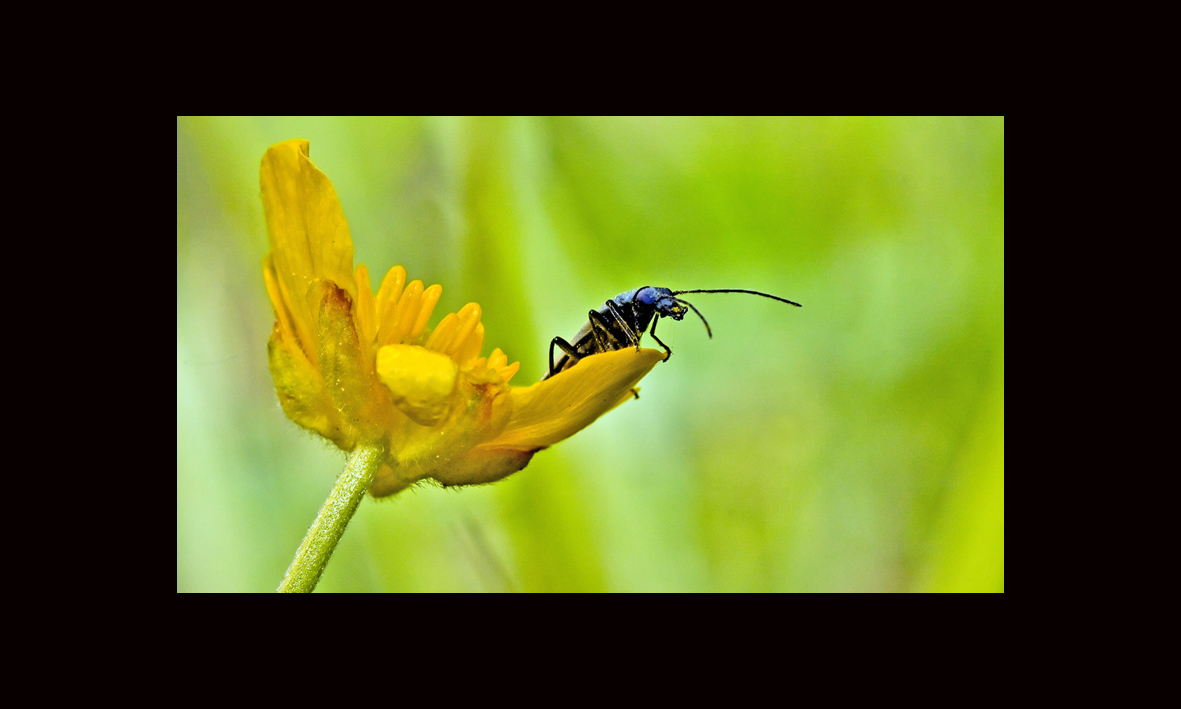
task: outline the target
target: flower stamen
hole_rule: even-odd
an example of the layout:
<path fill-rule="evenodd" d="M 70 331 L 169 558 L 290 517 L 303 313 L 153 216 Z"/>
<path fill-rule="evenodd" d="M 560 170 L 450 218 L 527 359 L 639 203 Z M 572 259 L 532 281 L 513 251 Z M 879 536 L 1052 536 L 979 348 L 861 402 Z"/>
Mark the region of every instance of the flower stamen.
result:
<path fill-rule="evenodd" d="M 407 275 L 405 269 L 401 266 L 395 266 L 385 276 L 376 297 L 377 323 L 385 323 L 390 320 L 390 315 L 395 309 L 401 298 L 406 281 Z M 383 340 L 378 342 L 378 346 L 389 344 L 387 337 L 391 334 L 386 327 L 387 332 L 382 332 Z"/>

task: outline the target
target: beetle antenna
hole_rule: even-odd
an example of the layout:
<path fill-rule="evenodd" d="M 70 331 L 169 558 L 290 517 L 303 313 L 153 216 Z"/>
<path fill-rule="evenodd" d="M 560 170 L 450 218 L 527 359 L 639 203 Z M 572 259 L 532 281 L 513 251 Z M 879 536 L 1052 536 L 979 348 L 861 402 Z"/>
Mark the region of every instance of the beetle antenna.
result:
<path fill-rule="evenodd" d="M 712 331 L 708 323 L 704 317 L 692 304 L 685 300 L 673 297 L 676 302 L 682 303 L 692 309 L 704 323 L 707 330 L 707 334 L 710 339 L 712 339 Z"/>
<path fill-rule="evenodd" d="M 693 290 L 672 291 L 673 296 L 688 293 L 743 293 L 757 295 L 793 305 L 797 307 L 803 307 L 799 303 L 783 298 L 766 293 L 751 290 L 737 289 L 697 289 Z"/>

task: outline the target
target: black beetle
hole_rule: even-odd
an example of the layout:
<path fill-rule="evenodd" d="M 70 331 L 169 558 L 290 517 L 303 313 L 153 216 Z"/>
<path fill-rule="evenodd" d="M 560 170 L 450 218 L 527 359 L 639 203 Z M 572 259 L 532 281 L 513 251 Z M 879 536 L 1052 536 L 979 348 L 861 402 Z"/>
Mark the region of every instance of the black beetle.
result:
<path fill-rule="evenodd" d="M 707 321 L 692 304 L 675 296 L 690 293 L 746 293 L 765 297 L 800 307 L 799 303 L 758 291 L 738 289 L 708 289 L 673 291 L 667 288 L 646 286 L 622 293 L 609 300 L 600 309 L 589 311 L 588 320 L 573 338 L 573 344 L 560 337 L 552 338 L 549 354 L 549 368 L 542 380 L 571 367 L 584 357 L 599 353 L 617 350 L 633 345 L 639 350 L 641 338 L 647 328 L 653 339 L 666 351 L 665 362 L 671 355 L 671 350 L 655 335 L 655 327 L 661 316 L 681 321 L 689 308 L 702 319 L 710 339 L 713 334 Z M 555 345 L 565 353 L 555 364 L 554 355 Z"/>

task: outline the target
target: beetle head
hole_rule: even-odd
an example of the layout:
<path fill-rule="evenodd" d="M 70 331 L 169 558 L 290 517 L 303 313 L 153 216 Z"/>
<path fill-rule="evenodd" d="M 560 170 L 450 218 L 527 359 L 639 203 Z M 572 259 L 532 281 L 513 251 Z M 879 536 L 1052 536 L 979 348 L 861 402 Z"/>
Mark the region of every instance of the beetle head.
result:
<path fill-rule="evenodd" d="M 689 302 L 676 297 L 677 293 L 666 288 L 648 286 L 636 290 L 633 296 L 636 301 L 651 307 L 661 316 L 681 321 L 690 308 L 701 319 L 707 330 L 707 334 L 712 338 L 712 332 L 708 323 L 698 310 Z"/>
<path fill-rule="evenodd" d="M 667 317 L 677 320 L 682 320 L 687 310 L 682 301 L 675 297 L 670 289 L 664 288 L 647 286 L 636 290 L 633 297 L 636 302 L 651 308 L 662 317 Z"/>

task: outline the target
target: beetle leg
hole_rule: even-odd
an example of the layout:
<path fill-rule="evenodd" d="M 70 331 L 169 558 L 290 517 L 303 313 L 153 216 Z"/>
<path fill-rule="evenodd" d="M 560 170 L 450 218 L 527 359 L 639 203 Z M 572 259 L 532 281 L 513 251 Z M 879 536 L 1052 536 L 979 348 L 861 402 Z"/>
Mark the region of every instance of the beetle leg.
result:
<path fill-rule="evenodd" d="M 666 351 L 666 355 L 663 361 L 667 361 L 671 356 L 671 349 L 656 336 L 655 331 L 656 324 L 659 320 L 659 315 L 655 315 L 649 333 L 655 341 L 657 343 Z"/>
<path fill-rule="evenodd" d="M 600 346 L 598 351 L 603 352 L 617 350 L 636 340 L 634 333 L 624 320 L 619 318 L 620 327 L 629 338 L 629 342 L 621 342 L 617 330 L 613 329 L 603 314 L 597 311 L 589 311 L 589 321 L 597 342 Z"/>
<path fill-rule="evenodd" d="M 638 351 L 640 348 L 640 338 L 643 332 L 637 333 L 635 330 L 628 322 L 613 300 L 605 302 L 609 310 L 615 317 L 620 327 L 629 337 L 629 344 L 634 344 Z M 621 348 L 624 343 L 618 343 Z"/>
<path fill-rule="evenodd" d="M 602 316 L 596 311 L 590 311 L 588 315 L 589 333 L 594 342 L 593 352 L 597 353 L 611 350 L 610 344 L 607 339 L 614 339 L 611 335 L 609 328 L 602 319 Z"/>
<path fill-rule="evenodd" d="M 564 339 L 560 337 L 555 337 L 551 342 L 550 350 L 549 354 L 550 364 L 549 370 L 543 379 L 547 378 L 557 373 L 555 370 L 554 353 L 554 345 L 558 346 L 566 355 L 571 360 L 570 367 L 581 358 L 576 349 Z"/>

